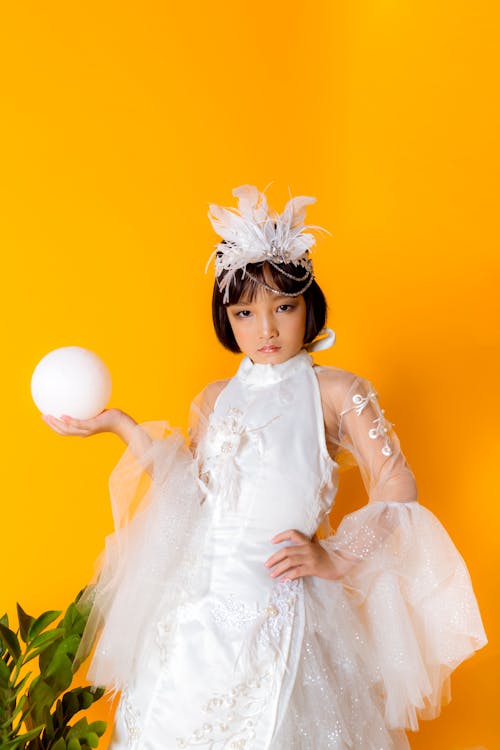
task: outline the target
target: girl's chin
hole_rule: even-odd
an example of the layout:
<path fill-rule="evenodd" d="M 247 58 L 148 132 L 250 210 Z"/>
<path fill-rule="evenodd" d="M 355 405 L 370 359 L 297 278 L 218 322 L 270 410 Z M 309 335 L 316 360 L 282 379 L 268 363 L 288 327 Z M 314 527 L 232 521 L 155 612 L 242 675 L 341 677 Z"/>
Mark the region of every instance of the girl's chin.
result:
<path fill-rule="evenodd" d="M 247 356 L 256 364 L 264 364 L 268 363 L 277 364 L 284 362 L 295 355 L 288 350 L 281 347 L 271 350 L 259 350 Z"/>

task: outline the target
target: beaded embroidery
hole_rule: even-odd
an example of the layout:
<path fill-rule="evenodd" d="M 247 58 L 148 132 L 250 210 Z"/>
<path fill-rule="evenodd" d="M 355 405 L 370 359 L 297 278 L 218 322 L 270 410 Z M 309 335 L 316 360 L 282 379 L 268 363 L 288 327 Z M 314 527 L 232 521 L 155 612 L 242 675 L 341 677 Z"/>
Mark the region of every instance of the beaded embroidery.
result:
<path fill-rule="evenodd" d="M 378 415 L 378 416 L 371 421 L 375 423 L 375 427 L 369 429 L 368 434 L 371 439 L 375 439 L 380 436 L 384 437 L 384 444 L 381 451 L 386 457 L 392 455 L 392 449 L 390 445 L 389 430 L 395 424 L 388 421 L 384 415 L 385 410 L 380 408 L 377 398 L 378 394 L 374 391 L 370 390 L 366 397 L 359 393 L 352 395 L 352 400 L 355 406 L 344 410 L 340 413 L 340 417 L 349 411 L 354 408 L 358 417 L 371 400 Z"/>
<path fill-rule="evenodd" d="M 131 702 L 128 687 L 125 687 L 122 692 L 120 704 L 123 711 L 123 716 L 128 736 L 128 746 L 133 747 L 140 737 L 140 731 L 138 723 L 139 719 L 139 712 L 133 706 Z"/>
<path fill-rule="evenodd" d="M 213 717 L 212 722 L 206 722 L 187 737 L 177 737 L 177 748 L 204 747 L 208 750 L 245 750 L 250 747 L 249 742 L 254 738 L 260 714 L 266 705 L 272 685 L 272 670 L 268 670 L 255 679 L 249 679 L 234 686 L 226 693 L 215 693 L 201 709 Z M 215 619 L 227 627 L 245 627 L 253 620 L 261 617 L 256 634 L 256 642 L 258 646 L 273 649 L 275 659 L 279 652 L 279 644 L 284 628 L 290 628 L 293 622 L 295 604 L 300 583 L 297 579 L 278 583 L 274 588 L 265 608 L 253 610 L 242 601 L 236 600 L 234 594 L 229 595 L 223 603 L 212 608 L 212 613 Z"/>
<path fill-rule="evenodd" d="M 269 670 L 257 677 L 237 684 L 225 693 L 215 692 L 202 708 L 203 712 L 210 715 L 211 720 L 204 723 L 190 735 L 184 738 L 180 737 L 176 738 L 177 748 L 182 749 L 192 747 L 203 747 L 207 750 L 247 750 L 250 746 L 250 741 L 254 738 L 258 719 L 265 707 L 272 684 L 272 674 Z"/>

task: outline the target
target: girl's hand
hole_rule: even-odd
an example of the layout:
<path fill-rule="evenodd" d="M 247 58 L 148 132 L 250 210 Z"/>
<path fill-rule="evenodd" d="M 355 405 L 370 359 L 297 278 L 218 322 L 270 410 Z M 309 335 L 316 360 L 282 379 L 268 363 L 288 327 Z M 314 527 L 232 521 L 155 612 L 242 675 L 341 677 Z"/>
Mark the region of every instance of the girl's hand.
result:
<path fill-rule="evenodd" d="M 42 415 L 42 419 L 51 429 L 60 434 L 66 436 L 74 436 L 87 437 L 96 434 L 106 432 L 113 432 L 119 434 L 120 425 L 123 419 L 126 415 L 120 409 L 106 409 L 96 416 L 85 420 L 73 418 L 67 415 L 63 415 L 60 420 L 51 415 Z"/>
<path fill-rule="evenodd" d="M 277 543 L 290 539 L 294 544 L 282 548 L 271 556 L 264 564 L 267 567 L 274 567 L 269 576 L 276 578 L 281 575 L 285 574 L 279 581 L 292 580 L 305 576 L 313 575 L 322 578 L 333 580 L 337 580 L 342 577 L 328 553 L 320 544 L 315 534 L 311 540 L 305 534 L 293 529 L 289 529 L 276 535 L 271 541 Z"/>

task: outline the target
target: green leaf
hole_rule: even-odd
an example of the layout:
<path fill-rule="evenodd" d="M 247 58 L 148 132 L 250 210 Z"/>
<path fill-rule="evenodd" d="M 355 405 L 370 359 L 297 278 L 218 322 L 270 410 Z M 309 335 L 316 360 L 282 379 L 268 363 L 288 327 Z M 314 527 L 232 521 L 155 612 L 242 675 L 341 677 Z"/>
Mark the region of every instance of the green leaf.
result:
<path fill-rule="evenodd" d="M 6 689 L 9 685 L 10 681 L 11 670 L 7 666 L 3 660 L 4 659 L 0 659 L 0 687 L 5 687 Z"/>
<path fill-rule="evenodd" d="M 20 745 L 24 746 L 24 744 L 30 740 L 38 737 L 44 728 L 44 725 L 42 724 L 23 734 L 18 736 L 16 739 L 10 742 L 5 745 L 2 744 L 2 750 L 12 750 Z"/>
<path fill-rule="evenodd" d="M 22 695 L 17 703 L 17 704 L 13 712 L 12 712 L 10 716 L 10 719 L 12 722 L 15 718 L 23 709 L 24 704 L 26 703 L 27 697 L 26 695 Z"/>
<path fill-rule="evenodd" d="M 17 611 L 20 628 L 20 634 L 23 641 L 27 643 L 28 632 L 35 618 L 25 612 L 19 603 L 17 603 Z"/>
<path fill-rule="evenodd" d="M 70 679 L 72 678 L 71 661 L 65 653 L 56 653 L 53 658 L 49 666 L 44 675 L 46 680 L 50 682 L 49 678 L 52 678 L 62 672 L 67 674 L 69 671 Z"/>
<path fill-rule="evenodd" d="M 21 654 L 21 650 L 17 635 L 4 624 L 0 622 L 0 637 L 16 662 Z"/>
<path fill-rule="evenodd" d="M 71 738 L 67 744 L 67 750 L 81 750 L 81 748 L 80 741 L 76 738 Z"/>
<path fill-rule="evenodd" d="M 64 694 L 62 698 L 62 705 L 65 721 L 67 724 L 74 715 L 80 711 L 80 703 L 78 698 L 74 691 L 69 691 Z"/>
<path fill-rule="evenodd" d="M 87 740 L 87 734 L 89 730 L 88 720 L 84 717 L 83 717 L 72 726 L 69 731 L 67 735 L 68 740 L 72 738 L 83 739 Z"/>
<path fill-rule="evenodd" d="M 0 623 L 6 626 L 7 627 L 9 626 L 8 615 L 5 613 L 0 619 Z M 0 638 L 0 657 L 4 655 L 5 650 L 5 646 L 2 640 Z"/>
<path fill-rule="evenodd" d="M 65 654 L 61 654 L 53 658 L 50 667 L 45 676 L 46 681 L 54 687 L 58 694 L 70 686 L 73 679 L 73 673 L 70 659 Z"/>
<path fill-rule="evenodd" d="M 52 745 L 51 746 L 51 750 L 66 750 L 67 747 L 66 742 L 64 738 L 60 738 Z"/>
<path fill-rule="evenodd" d="M 92 691 L 91 692 L 93 697 L 93 701 L 95 702 L 104 696 L 106 689 L 103 687 L 99 687 Z"/>
<path fill-rule="evenodd" d="M 90 707 L 94 701 L 94 697 L 92 693 L 90 691 L 86 690 L 86 691 L 82 692 L 81 701 L 82 709 L 86 710 L 86 709 Z"/>
<path fill-rule="evenodd" d="M 88 744 L 91 748 L 97 748 L 99 743 L 99 739 L 98 735 L 94 732 L 91 732 L 87 735 L 86 740 Z"/>
<path fill-rule="evenodd" d="M 66 635 L 69 635 L 79 631 L 81 626 L 81 622 L 85 621 L 85 617 L 78 609 L 73 602 L 68 608 L 64 616 L 63 622 L 63 626 Z"/>
<path fill-rule="evenodd" d="M 54 629 L 38 635 L 31 643 L 27 652 L 26 657 L 23 662 L 25 664 L 43 652 L 48 646 L 62 638 L 62 630 Z"/>
<path fill-rule="evenodd" d="M 45 671 L 48 667 L 53 657 L 56 652 L 59 644 L 55 642 L 51 644 L 40 653 L 39 660 L 39 666 L 41 674 L 44 675 Z"/>
<path fill-rule="evenodd" d="M 20 691 L 24 688 L 29 679 L 32 674 L 31 670 L 30 672 L 26 673 L 24 676 L 13 688 L 15 695 L 18 695 Z"/>
<path fill-rule="evenodd" d="M 31 684 L 28 693 L 28 699 L 33 709 L 33 721 L 40 723 L 44 722 L 44 717 L 43 713 L 44 707 L 52 705 L 56 696 L 56 692 L 51 685 L 46 682 L 41 677 L 37 677 Z"/>
<path fill-rule="evenodd" d="M 92 732 L 95 732 L 98 736 L 102 736 L 105 732 L 107 727 L 107 722 L 103 721 L 93 721 L 95 722 L 90 723 L 89 728 Z"/>
<path fill-rule="evenodd" d="M 64 714 L 63 710 L 62 701 L 59 699 L 57 702 L 55 711 L 54 716 L 55 719 L 58 727 L 61 728 L 63 727 L 65 722 L 64 719 Z"/>
<path fill-rule="evenodd" d="M 51 623 L 61 614 L 61 611 L 51 610 L 43 613 L 37 618 L 34 620 L 29 629 L 28 636 L 28 640 L 31 641 L 34 639 Z"/>
<path fill-rule="evenodd" d="M 81 640 L 80 636 L 76 634 L 71 634 L 65 638 L 57 645 L 56 654 L 67 654 L 69 658 L 70 658 L 72 662 L 76 653 Z"/>

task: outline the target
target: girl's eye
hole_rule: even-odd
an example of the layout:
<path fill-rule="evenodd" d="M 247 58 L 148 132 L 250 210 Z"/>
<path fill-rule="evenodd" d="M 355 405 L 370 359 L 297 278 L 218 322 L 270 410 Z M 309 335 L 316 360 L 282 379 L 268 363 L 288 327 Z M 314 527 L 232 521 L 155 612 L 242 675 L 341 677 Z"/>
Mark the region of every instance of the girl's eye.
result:
<path fill-rule="evenodd" d="M 247 310 L 241 310 L 236 313 L 237 318 L 238 317 L 240 317 L 244 318 L 248 317 L 251 313 L 251 311 Z"/>
<path fill-rule="evenodd" d="M 281 311 L 285 312 L 289 310 L 294 308 L 294 305 L 290 304 L 283 304 L 279 306 L 278 305 L 278 310 Z"/>

